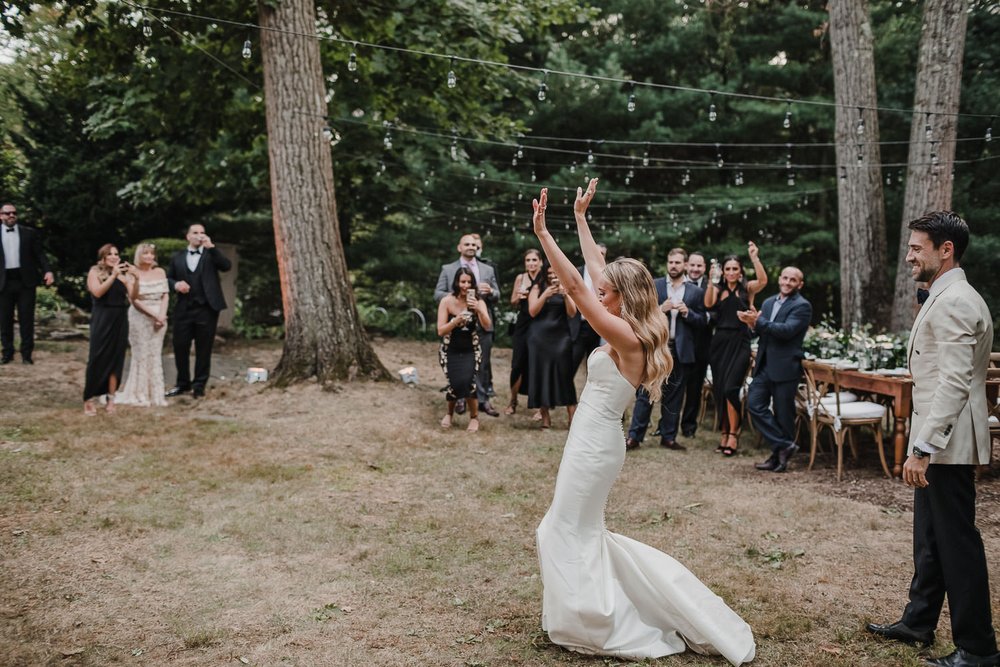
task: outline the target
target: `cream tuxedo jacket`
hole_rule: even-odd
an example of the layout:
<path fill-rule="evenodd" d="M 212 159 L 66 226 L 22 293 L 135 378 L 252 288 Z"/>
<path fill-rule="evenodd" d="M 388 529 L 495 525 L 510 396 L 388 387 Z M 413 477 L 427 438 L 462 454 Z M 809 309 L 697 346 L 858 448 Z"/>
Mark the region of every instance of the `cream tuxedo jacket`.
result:
<path fill-rule="evenodd" d="M 909 452 L 917 441 L 927 442 L 943 450 L 931 456 L 931 464 L 986 464 L 990 462 L 991 445 L 989 437 L 985 380 L 993 338 L 992 318 L 984 300 L 967 281 L 963 269 L 956 268 L 939 277 L 930 287 L 928 298 L 918 313 L 911 331 L 908 347 L 908 365 L 913 378 L 913 410 L 910 427 Z"/>

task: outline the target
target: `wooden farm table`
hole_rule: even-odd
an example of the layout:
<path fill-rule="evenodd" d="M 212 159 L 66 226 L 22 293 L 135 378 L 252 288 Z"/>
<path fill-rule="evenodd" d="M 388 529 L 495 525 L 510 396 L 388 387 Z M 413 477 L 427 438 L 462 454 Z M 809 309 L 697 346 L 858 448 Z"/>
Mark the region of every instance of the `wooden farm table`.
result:
<path fill-rule="evenodd" d="M 894 445 L 894 460 L 893 475 L 900 478 L 907 447 L 907 421 L 910 415 L 912 402 L 912 379 L 908 376 L 887 376 L 865 371 L 838 369 L 837 374 L 841 389 L 851 389 L 893 397 L 893 411 L 895 420 L 893 441 Z M 817 382 L 833 382 L 833 366 L 818 362 L 814 374 Z"/>

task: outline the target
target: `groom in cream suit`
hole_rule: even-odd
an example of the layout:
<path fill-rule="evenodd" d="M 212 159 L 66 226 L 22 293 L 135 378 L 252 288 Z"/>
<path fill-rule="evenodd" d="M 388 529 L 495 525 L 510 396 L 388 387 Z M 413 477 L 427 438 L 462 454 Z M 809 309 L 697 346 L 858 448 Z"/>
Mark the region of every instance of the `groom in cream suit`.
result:
<path fill-rule="evenodd" d="M 953 212 L 934 212 L 910 223 L 908 260 L 914 280 L 929 282 L 929 296 L 916 317 L 909 340 L 909 365 L 913 380 L 913 412 L 911 417 L 909 455 L 902 470 L 905 483 L 914 488 L 914 573 L 909 592 L 909 601 L 899 623 L 867 626 L 875 634 L 908 643 L 931 645 L 945 597 L 949 605 L 955 652 L 925 664 L 954 667 L 1000 665 L 992 619 L 986 556 L 981 536 L 975 524 L 975 466 L 989 463 L 991 450 L 987 418 L 985 380 L 993 338 L 992 316 L 978 292 L 968 283 L 959 262 L 969 242 L 969 230 L 964 220 Z"/>

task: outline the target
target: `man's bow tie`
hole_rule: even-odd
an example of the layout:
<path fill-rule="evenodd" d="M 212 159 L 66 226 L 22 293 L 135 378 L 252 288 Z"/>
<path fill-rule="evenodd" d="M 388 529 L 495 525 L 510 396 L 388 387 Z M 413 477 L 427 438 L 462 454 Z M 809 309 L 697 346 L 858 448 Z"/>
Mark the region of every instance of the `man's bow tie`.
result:
<path fill-rule="evenodd" d="M 15 227 L 13 226 L 8 226 L 6 229 L 7 232 L 11 232 L 12 233 L 16 231 Z"/>
<path fill-rule="evenodd" d="M 189 250 L 189 254 L 192 255 L 201 255 L 201 251 L 200 249 L 198 250 Z"/>

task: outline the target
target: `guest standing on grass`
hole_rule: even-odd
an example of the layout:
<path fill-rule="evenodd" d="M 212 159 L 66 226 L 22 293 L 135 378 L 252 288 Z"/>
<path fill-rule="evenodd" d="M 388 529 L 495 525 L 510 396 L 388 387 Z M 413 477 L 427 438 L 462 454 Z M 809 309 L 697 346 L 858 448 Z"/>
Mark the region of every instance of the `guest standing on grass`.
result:
<path fill-rule="evenodd" d="M 874 634 L 906 643 L 932 645 L 945 598 L 949 606 L 954 653 L 925 663 L 942 667 L 996 667 L 1000 661 L 993 624 L 987 561 L 982 538 L 976 526 L 975 466 L 990 463 L 991 449 L 985 388 L 993 336 L 993 319 L 982 297 L 968 282 L 959 263 L 970 239 L 967 223 L 954 212 L 933 212 L 909 223 L 908 257 L 914 282 L 929 282 L 927 301 L 922 305 L 911 330 L 908 348 L 909 369 L 913 378 L 913 400 L 908 457 L 903 468 L 903 481 L 914 489 L 913 536 L 914 571 L 909 590 L 909 600 L 899 621 L 888 625 L 870 624 L 866 628 Z"/>
<path fill-rule="evenodd" d="M 551 428 L 551 407 L 566 406 L 570 424 L 576 407 L 577 398 L 574 380 L 575 370 L 572 365 L 572 340 L 569 321 L 577 314 L 577 308 L 572 298 L 566 292 L 546 259 L 540 271 L 540 277 L 529 293 L 529 309 L 532 319 L 529 338 L 528 408 L 538 408 L 541 416 L 541 429 Z"/>
<path fill-rule="evenodd" d="M 706 325 L 694 331 L 694 347 L 695 361 L 685 375 L 685 396 L 681 422 L 681 430 L 684 437 L 691 438 L 696 434 L 703 392 L 709 361 L 709 353 L 713 331 L 712 315 L 706 312 Z M 696 251 L 689 254 L 687 266 L 687 280 L 704 292 L 708 285 L 707 262 L 704 252 Z"/>
<path fill-rule="evenodd" d="M 457 400 L 467 400 L 470 419 L 467 430 L 474 433 L 479 430 L 477 392 L 482 352 L 479 336 L 480 329 L 492 327 L 484 300 L 477 298 L 475 277 L 470 269 L 460 266 L 453 277 L 452 292 L 439 301 L 437 320 L 437 331 L 442 340 L 439 350 L 439 360 L 447 380 L 446 394 L 447 412 L 440 422 L 442 428 L 451 428 Z"/>
<path fill-rule="evenodd" d="M 107 397 L 106 409 L 109 414 L 115 412 L 115 394 L 121 380 L 128 340 L 128 325 L 127 310 L 130 301 L 135 295 L 137 273 L 134 267 L 121 261 L 117 247 L 112 244 L 105 244 L 98 250 L 98 262 L 88 271 L 87 286 L 93 305 L 90 323 L 89 350 L 84 391 L 84 411 L 87 416 L 97 415 L 95 399 L 103 395 Z"/>
<path fill-rule="evenodd" d="M 131 349 L 131 359 L 125 385 L 117 396 L 117 403 L 147 407 L 166 405 L 162 356 L 163 344 L 167 329 L 168 281 L 164 270 L 156 265 L 155 245 L 148 243 L 140 243 L 135 250 L 135 272 L 134 298 L 128 312 L 129 342 Z"/>
<path fill-rule="evenodd" d="M 177 374 L 176 385 L 165 394 L 171 397 L 192 391 L 194 398 L 204 397 L 210 375 L 212 350 L 220 311 L 227 307 L 219 281 L 219 272 L 229 271 L 232 263 L 216 247 L 201 224 L 191 224 L 186 233 L 188 248 L 174 254 L 166 271 L 169 286 L 177 295 L 174 320 L 173 344 Z M 195 369 L 192 381 L 189 358 L 192 341 L 195 348 Z"/>
<path fill-rule="evenodd" d="M 512 344 L 512 356 L 510 378 L 510 400 L 504 412 L 508 415 L 515 414 L 518 403 L 518 393 L 527 393 L 527 385 L 526 381 L 529 355 L 528 334 L 532 318 L 529 312 L 528 297 L 532 287 L 538 279 L 542 262 L 540 252 L 536 249 L 529 249 L 524 254 L 524 271 L 515 278 L 509 303 L 518 313 L 511 332 Z"/>
<path fill-rule="evenodd" d="M 47 286 L 54 284 L 54 277 L 43 249 L 39 232 L 33 228 L 18 224 L 16 206 L 5 202 L 0 209 L 0 293 L 0 363 L 6 364 L 14 359 L 14 315 L 16 310 L 19 324 L 21 343 L 21 359 L 24 364 L 33 364 L 34 328 L 36 289 L 41 281 Z"/>
<path fill-rule="evenodd" d="M 711 270 L 709 286 L 705 293 L 705 306 L 711 313 L 716 326 L 710 349 L 710 363 L 713 379 L 713 392 L 721 438 L 716 451 L 732 457 L 737 451 L 742 424 L 742 391 L 751 360 L 750 328 L 739 320 L 738 313 L 749 309 L 754 304 L 754 296 L 767 285 L 767 275 L 758 255 L 758 247 L 752 242 L 748 242 L 748 252 L 756 273 L 756 280 L 746 281 L 741 260 L 733 254 L 725 258 L 721 266 L 713 262 Z"/>

